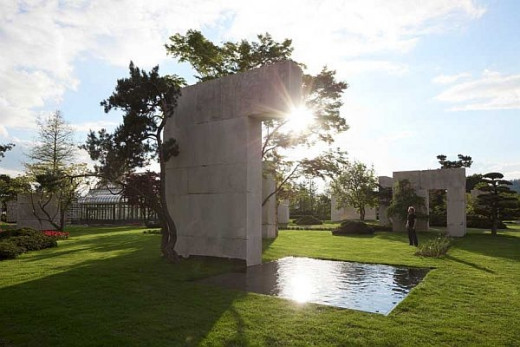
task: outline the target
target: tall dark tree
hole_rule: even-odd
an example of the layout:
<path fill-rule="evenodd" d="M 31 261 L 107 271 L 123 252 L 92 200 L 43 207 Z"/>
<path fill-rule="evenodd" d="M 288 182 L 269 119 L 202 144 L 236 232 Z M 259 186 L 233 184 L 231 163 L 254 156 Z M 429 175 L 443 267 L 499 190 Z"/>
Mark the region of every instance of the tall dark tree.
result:
<path fill-rule="evenodd" d="M 303 170 L 309 172 L 319 164 L 327 162 L 324 155 L 312 158 L 308 157 L 298 162 L 292 162 L 287 159 L 286 150 L 300 146 L 311 146 L 318 142 L 330 144 L 334 141 L 334 135 L 349 128 L 345 120 L 341 115 L 339 111 L 342 105 L 341 95 L 349 86 L 344 82 L 336 80 L 335 72 L 325 67 L 316 75 L 303 74 L 303 86 L 305 96 L 305 103 L 308 109 L 312 110 L 315 121 L 305 130 L 297 132 L 290 128 L 288 120 L 270 120 L 264 122 L 264 141 L 262 149 L 263 160 L 270 163 L 266 167 L 268 172 L 276 178 L 277 184 L 274 193 L 280 192 L 287 187 L 287 183 L 300 176 Z M 269 33 L 257 35 L 257 41 L 242 40 L 238 42 L 226 41 L 219 46 L 213 43 L 196 30 L 189 30 L 185 35 L 177 34 L 170 37 L 169 43 L 165 45 L 168 53 L 180 61 L 189 63 L 197 73 L 196 78 L 201 81 L 205 81 L 242 72 L 281 61 L 290 60 L 293 50 L 291 39 L 286 39 L 281 42 L 275 42 Z M 305 68 L 304 63 L 299 65 Z M 321 171 L 328 168 L 324 166 Z"/>
<path fill-rule="evenodd" d="M 0 145 L 0 158 L 3 158 L 5 156 L 5 152 L 6 152 L 12 149 L 15 145 L 16 144 L 10 143 L 4 145 Z"/>
<path fill-rule="evenodd" d="M 475 209 L 476 213 L 486 216 L 491 220 L 492 224 L 491 232 L 493 236 L 497 235 L 498 224 L 502 221 L 504 215 L 513 212 L 518 212 L 518 200 L 510 189 L 511 182 L 503 179 L 503 174 L 494 172 L 483 175 L 482 180 L 483 185 L 479 185 L 479 190 L 486 192 L 486 193 L 478 195 L 477 202 Z"/>
<path fill-rule="evenodd" d="M 89 152 L 91 159 L 98 162 L 95 168 L 97 174 L 105 180 L 117 182 L 124 182 L 126 176 L 132 173 L 137 168 L 146 166 L 153 160 L 158 160 L 160 168 L 160 183 L 159 200 L 156 211 L 162 226 L 162 233 L 161 250 L 166 259 L 170 261 L 176 261 L 178 257 L 174 249 L 177 238 L 177 230 L 174 221 L 169 212 L 166 202 L 165 173 L 165 166 L 168 160 L 180 152 L 176 140 L 172 138 L 164 139 L 163 132 L 167 120 L 173 116 L 181 88 L 184 83 L 182 79 L 176 76 L 160 76 L 158 65 L 148 72 L 137 67 L 131 62 L 129 66 L 129 77 L 118 80 L 115 90 L 109 98 L 101 102 L 106 114 L 115 108 L 123 111 L 123 122 L 110 134 L 104 129 L 96 133 L 91 131 L 83 148 Z"/>
<path fill-rule="evenodd" d="M 461 155 L 463 154 L 458 154 L 458 160 L 454 160 L 454 161 L 447 160 L 447 156 L 442 154 L 437 156 L 437 160 L 438 159 L 442 169 L 451 168 L 459 168 L 463 167 L 467 168 L 471 167 L 472 163 L 473 163 L 472 158 L 471 156 Z"/>

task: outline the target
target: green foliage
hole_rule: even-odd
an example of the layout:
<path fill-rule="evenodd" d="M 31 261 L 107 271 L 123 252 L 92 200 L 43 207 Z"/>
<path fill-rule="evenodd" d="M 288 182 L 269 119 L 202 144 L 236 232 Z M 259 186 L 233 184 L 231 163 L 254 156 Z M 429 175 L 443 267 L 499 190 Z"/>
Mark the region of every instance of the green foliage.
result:
<path fill-rule="evenodd" d="M 292 40 L 286 39 L 281 43 L 275 42 L 269 33 L 257 35 L 258 42 L 248 42 L 246 39 L 239 42 L 225 42 L 219 47 L 204 37 L 200 31 L 192 30 L 188 30 L 184 36 L 178 33 L 170 37 L 170 44 L 165 45 L 167 53 L 177 58 L 181 62 L 189 62 L 199 75 L 194 76 L 201 81 L 205 81 L 245 71 L 280 61 L 288 60 L 293 52 Z"/>
<path fill-rule="evenodd" d="M 171 117 L 176 106 L 183 80 L 176 76 L 159 76 L 159 66 L 155 66 L 149 73 L 140 69 L 131 62 L 129 66 L 129 73 L 130 77 L 119 79 L 114 92 L 108 99 L 102 101 L 101 105 L 106 113 L 118 108 L 124 112 L 122 124 L 117 127 L 113 133 L 108 133 L 105 129 L 101 129 L 97 134 L 92 130 L 88 135 L 86 143 L 80 147 L 88 151 L 91 159 L 99 163 L 95 167 L 96 173 L 108 181 L 119 182 L 128 174 L 137 168 L 147 166 L 153 160 L 158 159 L 159 163 L 164 164 L 170 157 L 178 155 L 179 149 L 175 139 L 162 139 L 163 130 L 167 119 Z"/>
<path fill-rule="evenodd" d="M 451 239 L 444 235 L 440 235 L 433 239 L 427 241 L 418 247 L 417 252 L 416 250 L 415 255 L 419 256 L 430 257 L 436 257 L 436 258 L 444 256 L 447 252 L 451 244 Z"/>
<path fill-rule="evenodd" d="M 390 217 L 396 217 L 401 220 L 406 220 L 408 207 L 410 206 L 414 206 L 416 210 L 417 217 L 420 218 L 424 217 L 420 213 L 421 208 L 424 208 L 425 206 L 424 198 L 417 195 L 411 185 L 410 181 L 406 179 L 397 182 L 394 187 L 392 200 L 387 210 L 387 215 Z"/>
<path fill-rule="evenodd" d="M 63 230 L 65 223 L 65 213 L 71 206 L 75 198 L 79 195 L 78 189 L 85 179 L 76 176 L 86 173 L 86 164 L 74 164 L 77 153 L 77 148 L 74 139 L 74 133 L 72 128 L 65 120 L 60 111 L 57 111 L 48 117 L 37 121 L 39 131 L 38 138 L 38 144 L 32 148 L 28 154 L 29 162 L 25 164 L 28 175 L 35 184 L 35 189 L 27 189 L 26 193 L 32 194 L 31 200 L 36 208 L 44 213 L 35 215 L 38 219 L 48 222 L 56 229 Z M 59 213 L 55 215 L 55 208 L 54 201 L 57 205 Z"/>
<path fill-rule="evenodd" d="M 6 152 L 12 149 L 15 145 L 16 144 L 10 143 L 4 145 L 0 145 L 0 158 L 3 158 L 5 156 L 5 152 Z"/>
<path fill-rule="evenodd" d="M 0 244 L 0 260 L 9 259 L 13 259 L 24 252 L 25 250 L 17 245 L 15 242 L 11 241 L 1 241 Z"/>
<path fill-rule="evenodd" d="M 442 169 L 453 168 L 459 168 L 464 167 L 469 168 L 473 162 L 471 156 L 467 156 L 460 154 L 458 154 L 458 160 L 452 161 L 447 160 L 447 156 L 442 154 L 437 156 L 437 160 L 438 159 Z"/>
<path fill-rule="evenodd" d="M 86 144 L 81 147 L 87 150 L 92 160 L 99 162 L 95 167 L 96 172 L 104 181 L 125 184 L 125 179 L 131 182 L 133 178 L 134 169 L 146 166 L 153 160 L 158 160 L 160 170 L 158 177 L 151 175 L 134 177 L 137 184 L 129 184 L 137 190 L 131 194 L 138 193 L 142 197 L 142 201 L 156 212 L 161 223 L 163 234 L 161 241 L 161 249 L 164 256 L 173 263 L 178 260 L 177 254 L 174 249 L 177 238 L 177 232 L 175 224 L 166 204 L 166 185 L 165 181 L 166 169 L 166 162 L 179 154 L 178 144 L 174 138 L 163 139 L 165 123 L 173 116 L 181 88 L 185 84 L 184 80 L 176 76 L 159 76 L 159 66 L 155 66 L 149 73 L 140 69 L 130 62 L 129 69 L 129 77 L 118 80 L 115 90 L 109 98 L 100 102 L 106 113 L 116 109 L 123 111 L 123 122 L 110 134 L 104 128 L 96 135 L 93 131 L 89 133 Z M 144 188 L 141 184 L 143 180 L 153 181 L 153 186 Z"/>
<path fill-rule="evenodd" d="M 28 251 L 32 251 L 55 247 L 57 246 L 56 238 L 45 236 L 42 232 L 28 228 L 23 228 L 21 229 L 17 229 L 0 232 L 0 259 L 12 259 L 20 254 Z"/>
<path fill-rule="evenodd" d="M 479 190 L 486 192 L 478 196 L 475 208 L 475 212 L 488 218 L 492 224 L 491 229 L 492 235 L 497 235 L 498 224 L 502 221 L 505 215 L 518 215 L 520 211 L 519 201 L 509 187 L 512 183 L 503 179 L 503 174 L 494 172 L 483 175 L 482 180 L 483 185 L 479 186 Z"/>
<path fill-rule="evenodd" d="M 482 182 L 482 174 L 472 174 L 474 175 L 467 176 L 466 179 L 466 192 L 470 193 L 472 191 L 470 190 L 476 189 L 476 186 L 480 183 Z"/>
<path fill-rule="evenodd" d="M 488 218 L 488 217 L 481 215 L 473 213 L 474 214 L 468 214 L 466 215 L 466 219 L 467 227 L 472 228 L 489 229 L 493 227 L 493 221 Z M 496 225 L 497 229 L 506 229 L 507 227 L 508 226 L 501 221 L 498 221 Z"/>
<path fill-rule="evenodd" d="M 332 234 L 336 236 L 343 235 L 359 234 L 364 235 L 369 235 L 374 233 L 375 229 L 371 226 L 361 221 L 356 221 L 348 220 L 342 222 L 340 226 L 336 229 L 332 231 Z"/>
<path fill-rule="evenodd" d="M 361 162 L 356 161 L 352 163 L 349 162 L 339 167 L 338 174 L 334 178 L 331 184 L 331 189 L 338 202 L 338 208 L 350 206 L 354 208 L 358 211 L 361 220 L 365 220 L 365 207 L 375 207 L 379 199 L 377 192 L 378 184 L 376 176 L 373 168 L 369 168 Z"/>
<path fill-rule="evenodd" d="M 322 223 L 323 222 L 319 219 L 311 215 L 307 215 L 299 218 L 294 222 L 296 225 L 321 225 Z"/>

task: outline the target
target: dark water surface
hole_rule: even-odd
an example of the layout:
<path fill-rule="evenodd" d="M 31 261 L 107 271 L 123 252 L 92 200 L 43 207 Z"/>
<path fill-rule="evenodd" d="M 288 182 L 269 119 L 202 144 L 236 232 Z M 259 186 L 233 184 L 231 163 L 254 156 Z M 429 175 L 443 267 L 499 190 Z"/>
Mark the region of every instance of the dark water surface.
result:
<path fill-rule="evenodd" d="M 198 281 L 200 283 L 228 288 L 243 291 L 277 296 L 303 303 L 307 302 L 383 314 L 387 315 L 426 275 L 430 269 L 398 267 L 383 265 L 368 264 L 295 257 L 288 257 L 260 265 L 249 267 L 244 272 L 223 274 Z"/>

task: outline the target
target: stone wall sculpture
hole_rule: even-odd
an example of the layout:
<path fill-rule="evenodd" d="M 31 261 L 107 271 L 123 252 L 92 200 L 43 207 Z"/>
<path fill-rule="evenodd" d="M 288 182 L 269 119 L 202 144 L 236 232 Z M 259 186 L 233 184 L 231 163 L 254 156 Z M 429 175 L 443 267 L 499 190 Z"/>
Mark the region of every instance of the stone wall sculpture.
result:
<path fill-rule="evenodd" d="M 262 143 L 261 120 L 284 117 L 293 107 L 301 102 L 302 71 L 294 62 L 288 61 L 201 83 L 183 88 L 174 116 L 166 125 L 164 139 L 174 137 L 178 142 L 181 153 L 166 164 L 167 203 L 178 229 L 177 251 L 181 256 L 198 255 L 245 259 L 248 266 L 261 263 L 262 238 L 262 168 L 261 147 Z"/>

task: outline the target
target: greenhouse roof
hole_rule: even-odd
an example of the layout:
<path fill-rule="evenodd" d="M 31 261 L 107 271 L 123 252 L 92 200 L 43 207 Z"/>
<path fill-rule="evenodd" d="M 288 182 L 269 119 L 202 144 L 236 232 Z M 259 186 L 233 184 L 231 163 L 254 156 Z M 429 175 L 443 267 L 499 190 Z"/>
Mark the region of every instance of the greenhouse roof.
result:
<path fill-rule="evenodd" d="M 80 204 L 117 204 L 124 201 L 122 195 L 116 194 L 104 194 L 102 195 L 88 195 L 84 197 L 80 197 L 78 200 L 79 205 Z"/>

